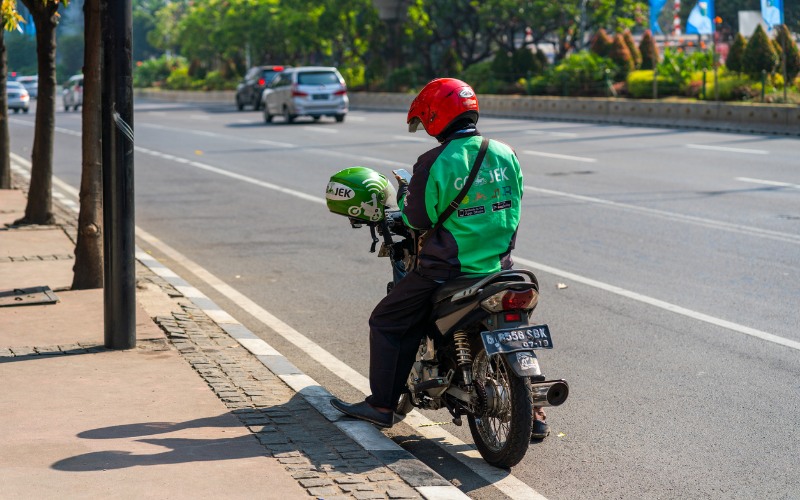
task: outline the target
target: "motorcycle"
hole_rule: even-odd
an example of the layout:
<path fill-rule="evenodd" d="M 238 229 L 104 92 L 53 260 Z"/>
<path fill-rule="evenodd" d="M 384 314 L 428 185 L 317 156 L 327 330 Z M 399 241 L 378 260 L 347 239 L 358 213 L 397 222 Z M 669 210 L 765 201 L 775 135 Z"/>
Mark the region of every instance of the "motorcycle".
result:
<path fill-rule="evenodd" d="M 538 302 L 539 288 L 536 276 L 529 269 L 502 270 L 489 275 L 459 277 L 445 283 L 436 292 L 429 326 L 420 344 L 406 387 L 395 408 L 395 414 L 401 419 L 415 408 L 435 410 L 447 408 L 456 426 L 463 425 L 462 417 L 466 416 L 472 437 L 479 452 L 486 462 L 496 467 L 509 468 L 520 462 L 525 456 L 531 439 L 533 407 L 559 406 L 565 402 L 570 391 L 566 380 L 545 380 L 535 351 L 554 348 L 548 325 L 531 323 L 531 316 Z M 352 228 L 369 227 L 372 240 L 371 253 L 381 243 L 377 256 L 390 258 L 394 279 L 387 284 L 387 294 L 414 264 L 420 233 L 406 226 L 398 210 L 387 207 L 382 218 L 378 216 L 377 203 L 362 203 L 362 213 L 350 209 L 347 214 Z M 341 184 L 331 182 L 328 189 L 341 191 Z"/>

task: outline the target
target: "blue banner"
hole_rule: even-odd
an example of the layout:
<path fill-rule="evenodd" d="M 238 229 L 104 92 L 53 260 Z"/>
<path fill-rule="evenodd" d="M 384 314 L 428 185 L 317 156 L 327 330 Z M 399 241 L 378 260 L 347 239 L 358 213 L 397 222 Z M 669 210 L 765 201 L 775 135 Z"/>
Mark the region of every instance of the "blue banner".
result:
<path fill-rule="evenodd" d="M 763 20 L 770 30 L 776 26 L 784 23 L 783 0 L 761 0 L 761 11 Z"/>
<path fill-rule="evenodd" d="M 659 34 L 663 33 L 659 25 L 658 20 L 659 16 L 665 5 L 667 0 L 650 0 L 650 27 L 651 31 L 655 34 Z"/>
<path fill-rule="evenodd" d="M 690 34 L 709 35 L 714 33 L 714 0 L 700 0 L 691 11 L 687 20 L 686 34 Z"/>

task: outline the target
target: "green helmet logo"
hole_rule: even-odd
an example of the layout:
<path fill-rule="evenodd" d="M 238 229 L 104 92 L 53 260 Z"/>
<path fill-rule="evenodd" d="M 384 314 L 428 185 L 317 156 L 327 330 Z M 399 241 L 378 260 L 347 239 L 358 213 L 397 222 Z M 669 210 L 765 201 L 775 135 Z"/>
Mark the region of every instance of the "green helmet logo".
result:
<path fill-rule="evenodd" d="M 385 176 L 369 168 L 363 167 L 352 167 L 341 170 L 331 177 L 326 190 L 326 201 L 328 209 L 334 213 L 362 220 L 376 222 L 384 218 L 385 205 L 391 202 L 390 195 L 394 190 Z"/>

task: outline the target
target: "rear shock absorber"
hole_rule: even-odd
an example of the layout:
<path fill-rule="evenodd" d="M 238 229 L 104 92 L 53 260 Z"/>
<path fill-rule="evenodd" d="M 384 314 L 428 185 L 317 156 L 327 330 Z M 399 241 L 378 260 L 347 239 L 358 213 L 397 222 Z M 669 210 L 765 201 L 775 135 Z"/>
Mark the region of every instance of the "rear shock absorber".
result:
<path fill-rule="evenodd" d="M 470 345 L 468 338 L 467 333 L 463 331 L 454 332 L 454 340 L 457 364 L 461 368 L 464 382 L 466 387 L 471 387 L 473 381 L 472 378 L 472 359 Z"/>

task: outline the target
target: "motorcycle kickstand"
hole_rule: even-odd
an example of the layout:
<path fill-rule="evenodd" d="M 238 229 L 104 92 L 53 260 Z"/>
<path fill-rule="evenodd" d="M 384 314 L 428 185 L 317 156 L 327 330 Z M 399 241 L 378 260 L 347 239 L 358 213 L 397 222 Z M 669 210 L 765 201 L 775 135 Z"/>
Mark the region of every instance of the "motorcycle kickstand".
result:
<path fill-rule="evenodd" d="M 452 408 L 448 406 L 448 410 L 451 414 L 453 418 L 452 417 L 452 422 L 454 425 L 459 426 L 459 427 L 463 425 L 463 420 L 462 420 L 460 412 L 459 412 L 454 408 Z"/>

